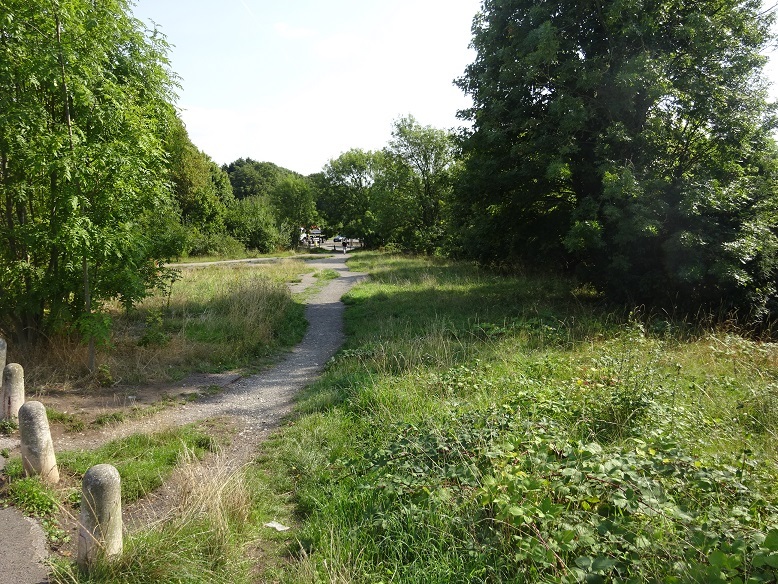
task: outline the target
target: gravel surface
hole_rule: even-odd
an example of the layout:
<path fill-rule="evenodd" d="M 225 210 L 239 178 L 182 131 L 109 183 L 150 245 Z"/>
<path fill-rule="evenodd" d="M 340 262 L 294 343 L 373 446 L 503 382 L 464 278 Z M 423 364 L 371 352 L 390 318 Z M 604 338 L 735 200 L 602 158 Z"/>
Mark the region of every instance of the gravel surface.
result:
<path fill-rule="evenodd" d="M 240 430 L 225 454 L 234 465 L 242 465 L 250 460 L 258 444 L 273 430 L 278 427 L 283 417 L 292 411 L 295 393 L 317 379 L 327 362 L 343 343 L 343 305 L 340 299 L 354 285 L 365 278 L 364 274 L 350 272 L 345 264 L 346 256 L 338 254 L 332 257 L 316 259 L 306 263 L 318 270 L 329 269 L 338 271 L 339 277 L 328 281 L 324 287 L 307 301 L 306 315 L 309 325 L 305 338 L 284 358 L 268 370 L 232 382 L 218 395 L 173 408 L 168 408 L 153 416 L 129 422 L 100 431 L 60 437 L 55 445 L 56 450 L 90 449 L 114 439 L 137 433 L 152 432 L 209 418 L 226 418 Z M 4 551 L 0 556 L 0 583 L 36 584 L 41 581 L 31 567 L 40 567 L 40 559 L 30 557 L 28 563 Z M 129 526 L 153 520 L 165 507 L 165 491 L 156 494 L 135 508 L 125 510 Z M 11 523 L 0 523 L 0 546 L 11 534 L 12 529 L 29 531 L 29 523 L 18 515 L 6 519 Z M 318 281 L 310 274 L 306 274 L 301 282 L 292 286 L 292 292 L 301 292 Z M 28 549 L 41 545 L 38 537 L 32 536 Z"/>

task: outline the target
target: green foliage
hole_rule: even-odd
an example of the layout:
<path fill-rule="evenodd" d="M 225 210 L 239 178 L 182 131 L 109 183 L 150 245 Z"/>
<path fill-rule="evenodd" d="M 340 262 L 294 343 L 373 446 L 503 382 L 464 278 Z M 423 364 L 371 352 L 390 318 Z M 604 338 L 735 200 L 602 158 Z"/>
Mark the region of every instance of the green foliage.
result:
<path fill-rule="evenodd" d="M 0 421 L 0 434 L 6 435 L 10 435 L 15 432 L 18 428 L 18 422 L 12 418 L 6 418 Z"/>
<path fill-rule="evenodd" d="M 252 249 L 262 253 L 271 253 L 286 243 L 276 224 L 275 214 L 272 207 L 266 198 L 255 196 L 249 196 L 235 201 L 228 209 L 225 222 L 229 233 L 248 249 Z"/>
<path fill-rule="evenodd" d="M 266 199 L 282 179 L 289 176 L 299 176 L 298 174 L 269 162 L 258 162 L 248 158 L 242 158 L 222 167 L 227 174 L 229 178 L 235 198 L 239 200 L 254 197 Z"/>
<path fill-rule="evenodd" d="M 88 314 L 108 298 L 120 298 L 129 305 L 143 297 L 154 275 L 147 265 L 155 248 L 153 226 L 147 211 L 166 204 L 164 161 L 161 137 L 168 123 L 173 83 L 166 66 L 167 47 L 161 37 L 142 29 L 123 0 L 113 0 L 96 6 L 80 0 L 60 2 L 53 7 L 45 3 L 8 1 L 3 6 L 0 70 L 0 142 L 0 199 L 5 210 L 0 228 L 0 316 L 4 330 L 15 330 L 18 337 L 32 338 L 46 330 L 73 323 L 80 313 Z"/>
<path fill-rule="evenodd" d="M 187 232 L 185 248 L 186 254 L 190 256 L 241 257 L 245 255 L 246 249 L 242 242 L 224 232 L 204 233 L 197 228 L 193 228 Z"/>
<path fill-rule="evenodd" d="M 281 179 L 270 194 L 270 200 L 275 210 L 277 220 L 282 237 L 286 237 L 285 245 L 294 249 L 299 244 L 300 228 L 306 228 L 315 223 L 317 215 L 313 195 L 313 191 L 310 182 L 306 179 L 290 175 Z"/>
<path fill-rule="evenodd" d="M 342 234 L 363 240 L 367 247 L 374 247 L 383 237 L 375 215 L 375 197 L 373 185 L 380 170 L 383 158 L 381 153 L 352 149 L 327 163 L 317 181 L 317 208 L 329 225 Z"/>
<path fill-rule="evenodd" d="M 146 326 L 143 334 L 137 343 L 141 346 L 164 346 L 170 339 L 169 335 L 165 333 L 163 322 L 163 314 L 161 309 L 149 311 L 146 317 Z"/>
<path fill-rule="evenodd" d="M 8 498 L 17 508 L 26 513 L 38 517 L 51 517 L 58 509 L 58 501 L 55 493 L 48 487 L 43 484 L 38 477 L 30 477 L 28 478 L 19 478 L 12 481 L 8 487 Z"/>
<path fill-rule="evenodd" d="M 411 115 L 395 120 L 390 142 L 384 151 L 385 166 L 378 187 L 377 212 L 385 241 L 392 242 L 412 251 L 431 253 L 442 246 L 444 234 L 444 221 L 450 197 L 454 166 L 454 146 L 452 137 L 448 132 L 428 126 L 423 126 Z"/>
<path fill-rule="evenodd" d="M 352 149 L 329 161 L 317 182 L 319 208 L 328 223 L 348 236 L 362 239 L 367 247 L 392 245 L 399 249 L 420 252 L 433 252 L 444 244 L 444 222 L 451 193 L 455 164 L 453 139 L 449 133 L 429 126 L 422 126 L 413 116 L 401 117 L 393 123 L 392 139 L 382 151 L 374 152 Z"/>
<path fill-rule="evenodd" d="M 167 47 L 160 35 L 145 30 L 132 16 L 125 0 L 111 0 L 98 5 L 82 0 L 69 0 L 55 3 L 6 0 L 0 20 L 0 120 L 0 204 L 5 210 L 0 228 L 0 328 L 30 340 L 43 332 L 72 324 L 82 312 L 87 318 L 108 299 L 117 298 L 129 306 L 143 297 L 154 282 L 159 247 L 155 241 L 157 226 L 152 210 L 168 208 L 164 151 L 161 138 L 170 120 L 173 81 L 167 67 Z"/>
<path fill-rule="evenodd" d="M 672 319 L 602 312 L 595 303 L 582 303 L 572 283 L 535 276 L 502 278 L 468 264 L 365 253 L 352 259 L 352 267 L 371 273 L 371 278 L 346 296 L 348 344 L 328 365 L 324 378 L 300 396 L 300 416 L 283 433 L 269 454 L 276 464 L 284 463 L 304 525 L 297 535 L 303 551 L 287 580 L 339 577 L 344 580 L 422 582 L 768 582 L 776 579 L 778 524 L 775 487 L 776 453 L 770 422 L 778 407 L 773 402 L 778 346 L 748 339 L 732 331 L 710 331 Z"/>
<path fill-rule="evenodd" d="M 195 228 L 202 233 L 212 235 L 222 232 L 224 228 L 224 219 L 228 206 L 233 200 L 232 188 L 227 173 L 219 167 L 204 153 L 197 149 L 190 139 L 183 123 L 178 117 L 174 115 L 166 136 L 166 149 L 169 157 L 170 177 L 174 196 L 179 208 L 183 224 L 190 228 Z"/>
<path fill-rule="evenodd" d="M 741 316 L 764 316 L 776 294 L 774 283 L 778 259 L 778 239 L 775 232 L 776 148 L 771 134 L 774 121 L 761 78 L 762 52 L 771 40 L 772 15 L 756 2 L 714 1 L 685 6 L 671 0 L 646 4 L 613 0 L 597 5 L 568 1 L 556 4 L 516 0 L 501 2 L 487 0 L 475 22 L 473 43 L 478 55 L 458 83 L 475 101 L 462 115 L 475 123 L 464 142 L 465 170 L 454 205 L 455 229 L 467 241 L 458 251 L 486 262 L 563 263 L 574 267 L 581 278 L 608 292 L 611 298 L 695 312 L 699 307 L 740 311 Z"/>

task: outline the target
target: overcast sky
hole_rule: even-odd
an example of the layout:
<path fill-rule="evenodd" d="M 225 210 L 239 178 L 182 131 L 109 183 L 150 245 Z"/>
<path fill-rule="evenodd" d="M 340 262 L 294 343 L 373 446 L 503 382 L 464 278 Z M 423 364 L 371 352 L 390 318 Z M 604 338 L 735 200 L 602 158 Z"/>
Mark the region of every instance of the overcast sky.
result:
<path fill-rule="evenodd" d="M 306 175 L 321 170 L 326 162 L 351 148 L 379 149 L 389 141 L 393 119 L 412 113 L 420 123 L 446 129 L 461 125 L 455 112 L 469 106 L 469 100 L 453 83 L 475 56 L 469 48 L 472 19 L 480 7 L 480 0 L 220 0 L 136 0 L 134 15 L 146 23 L 156 22 L 171 44 L 171 68 L 182 78 L 178 105 L 192 141 L 221 165 L 245 157 L 274 163 Z M 771 62 L 767 73 L 778 79 L 776 63 Z"/>
<path fill-rule="evenodd" d="M 149 25 L 153 19 L 172 45 L 171 68 L 182 78 L 178 104 L 192 141 L 221 165 L 242 157 L 272 162 L 304 174 L 320 171 L 326 162 L 351 148 L 380 149 L 389 140 L 393 120 L 410 113 L 422 124 L 448 129 L 460 125 L 455 113 L 470 102 L 452 82 L 474 58 L 469 46 L 472 19 L 480 7 L 480 0 L 220 0 L 138 0 L 134 10 L 135 16 Z"/>

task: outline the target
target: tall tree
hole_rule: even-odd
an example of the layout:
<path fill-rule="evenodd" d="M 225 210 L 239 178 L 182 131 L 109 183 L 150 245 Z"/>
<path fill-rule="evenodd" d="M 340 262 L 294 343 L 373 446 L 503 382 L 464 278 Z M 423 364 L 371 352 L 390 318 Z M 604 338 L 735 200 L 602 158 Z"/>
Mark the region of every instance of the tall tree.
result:
<path fill-rule="evenodd" d="M 378 183 L 380 194 L 377 198 L 380 216 L 379 222 L 386 238 L 410 250 L 431 252 L 442 244 L 444 233 L 444 211 L 449 202 L 452 184 L 452 175 L 456 162 L 453 138 L 448 132 L 429 126 L 423 126 L 411 115 L 396 119 L 393 125 L 392 138 L 384 150 L 383 167 Z"/>
<path fill-rule="evenodd" d="M 248 197 L 268 197 L 281 179 L 289 175 L 300 175 L 270 162 L 258 162 L 248 158 L 242 158 L 222 167 L 229 176 L 235 198 L 240 199 Z"/>
<path fill-rule="evenodd" d="M 166 205 L 164 149 L 160 138 L 165 133 L 174 82 L 167 68 L 166 45 L 158 35 L 149 32 L 129 15 L 129 6 L 125 0 L 0 0 L 0 207 L 0 328 L 28 339 L 48 329 L 75 323 L 88 338 L 94 339 L 105 325 L 98 308 L 105 299 L 118 298 L 128 305 L 141 298 L 160 273 L 152 260 L 159 249 L 154 241 L 154 209 Z"/>
<path fill-rule="evenodd" d="M 183 122 L 175 115 L 166 136 L 166 149 L 168 153 L 171 182 L 174 196 L 181 210 L 181 217 L 184 224 L 203 233 L 215 233 L 224 230 L 224 219 L 228 206 L 233 200 L 232 187 L 226 172 L 213 162 L 208 155 L 198 149 L 191 141 Z"/>
<path fill-rule="evenodd" d="M 774 123 L 760 72 L 772 17 L 764 13 L 758 0 L 706 0 L 690 3 L 679 0 L 587 0 L 581 1 L 485 0 L 473 27 L 476 58 L 459 82 L 475 104 L 462 114 L 474 124 L 463 146 L 468 166 L 456 201 L 458 229 L 471 235 L 472 251 L 484 260 L 512 257 L 526 261 L 554 259 L 575 266 L 581 274 L 622 298 L 670 304 L 718 304 L 760 312 L 774 296 L 777 246 L 775 231 L 775 149 L 771 134 Z"/>
<path fill-rule="evenodd" d="M 376 220 L 374 202 L 371 195 L 376 173 L 379 171 L 382 155 L 379 153 L 364 151 L 360 149 L 352 149 L 326 163 L 322 175 L 318 181 L 319 186 L 318 207 L 330 225 L 349 237 L 362 239 L 367 247 L 374 245 L 380 237 Z"/>
<path fill-rule="evenodd" d="M 271 193 L 270 198 L 275 211 L 280 231 L 286 235 L 286 245 L 293 247 L 299 244 L 300 229 L 309 227 L 316 222 L 317 214 L 312 188 L 307 179 L 298 176 L 290 175 L 281 179 Z"/>

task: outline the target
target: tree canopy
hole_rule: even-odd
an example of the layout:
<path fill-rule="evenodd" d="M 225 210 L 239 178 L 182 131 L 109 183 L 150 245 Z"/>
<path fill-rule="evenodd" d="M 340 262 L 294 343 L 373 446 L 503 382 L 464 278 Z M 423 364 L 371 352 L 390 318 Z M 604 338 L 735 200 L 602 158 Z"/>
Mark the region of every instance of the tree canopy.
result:
<path fill-rule="evenodd" d="M 484 261 L 560 262 L 618 298 L 691 307 L 702 304 L 762 312 L 773 298 L 778 244 L 775 232 L 775 146 L 771 134 L 775 125 L 761 72 L 772 19 L 757 1 L 707 0 L 691 3 L 674 0 L 597 0 L 582 1 L 486 0 L 473 25 L 473 45 L 478 55 L 458 83 L 473 99 L 473 107 L 461 114 L 474 124 L 463 145 L 466 168 L 454 209 L 458 228 L 476 243 L 469 249 Z"/>
<path fill-rule="evenodd" d="M 319 206 L 330 224 L 343 230 L 346 235 L 363 239 L 367 246 L 392 244 L 407 250 L 417 252 L 433 252 L 442 245 L 445 231 L 445 209 L 449 203 L 456 164 L 453 138 L 448 132 L 420 124 L 412 115 L 396 119 L 392 128 L 392 138 L 385 148 L 377 152 L 352 149 L 329 161 L 319 179 Z"/>
<path fill-rule="evenodd" d="M 141 297 L 160 274 L 152 260 L 161 254 L 155 241 L 153 208 L 168 208 L 165 155 L 162 139 L 170 118 L 174 80 L 167 67 L 167 48 L 163 39 L 129 16 L 129 7 L 125 0 L 107 0 L 96 3 L 85 0 L 0 0 L 0 204 L 3 210 L 0 232 L 0 325 L 21 337 L 32 337 L 48 329 L 75 322 L 86 335 L 93 336 L 101 321 L 94 311 L 105 299 L 117 297 L 129 305 Z"/>

